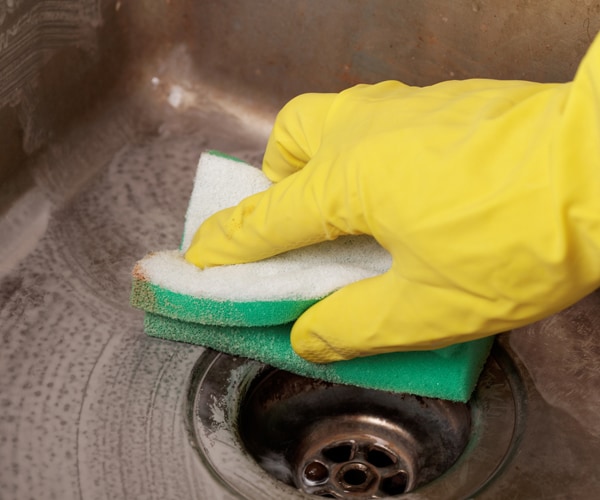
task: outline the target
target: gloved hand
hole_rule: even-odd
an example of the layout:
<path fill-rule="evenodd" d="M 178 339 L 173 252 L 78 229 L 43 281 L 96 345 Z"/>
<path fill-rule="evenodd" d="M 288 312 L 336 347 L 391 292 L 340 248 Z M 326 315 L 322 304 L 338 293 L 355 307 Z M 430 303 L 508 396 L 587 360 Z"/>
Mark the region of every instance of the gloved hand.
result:
<path fill-rule="evenodd" d="M 446 82 L 422 89 L 391 81 L 372 86 L 361 85 L 337 94 L 307 94 L 294 99 L 279 113 L 265 154 L 263 170 L 276 184 L 266 191 L 247 198 L 237 206 L 215 214 L 199 228 L 185 259 L 201 267 L 255 261 L 287 250 L 347 234 L 370 234 L 393 255 L 393 266 L 386 274 L 346 286 L 307 310 L 294 324 L 291 343 L 300 356 L 318 363 L 393 351 L 436 348 L 501 332 L 532 322 L 563 308 L 595 289 L 600 284 L 600 41 L 596 40 L 580 67 L 574 81 L 566 84 L 541 84 L 515 81 L 471 80 Z"/>

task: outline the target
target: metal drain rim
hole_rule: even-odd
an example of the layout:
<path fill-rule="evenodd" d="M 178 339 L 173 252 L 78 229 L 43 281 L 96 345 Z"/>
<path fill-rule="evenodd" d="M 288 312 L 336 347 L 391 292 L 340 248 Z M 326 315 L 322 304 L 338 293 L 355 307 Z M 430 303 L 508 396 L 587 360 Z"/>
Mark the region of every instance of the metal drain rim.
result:
<path fill-rule="evenodd" d="M 245 450 L 236 427 L 239 409 L 243 396 L 254 379 L 270 368 L 256 361 L 225 355 L 207 349 L 200 357 L 192 373 L 187 389 L 187 426 L 191 445 L 196 449 L 204 467 L 232 493 L 240 498 L 254 499 L 281 498 L 300 499 L 314 498 L 276 479 L 266 472 Z M 440 478 L 402 497 L 407 499 L 442 498 L 469 498 L 482 491 L 503 471 L 517 448 L 527 416 L 526 393 L 519 372 L 501 346 L 496 346 L 470 403 L 474 425 L 467 448 L 453 467 Z"/>

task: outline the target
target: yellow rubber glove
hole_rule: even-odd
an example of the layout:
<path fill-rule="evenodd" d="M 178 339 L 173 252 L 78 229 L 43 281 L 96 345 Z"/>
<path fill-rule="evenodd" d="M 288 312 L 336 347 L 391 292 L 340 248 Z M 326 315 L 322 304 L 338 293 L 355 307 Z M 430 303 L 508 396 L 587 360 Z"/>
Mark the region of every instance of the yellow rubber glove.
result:
<path fill-rule="evenodd" d="M 572 83 L 558 84 L 484 80 L 451 81 L 419 89 L 391 81 L 372 86 L 361 85 L 337 94 L 308 94 L 292 100 L 279 114 L 265 154 L 264 171 L 277 185 L 209 218 L 197 232 L 185 259 L 201 267 L 258 260 L 290 249 L 347 234 L 370 234 L 393 255 L 393 265 L 388 273 L 347 286 L 311 307 L 297 320 L 292 331 L 292 345 L 299 355 L 317 363 L 393 351 L 436 348 L 501 332 L 529 323 L 562 309 L 598 287 L 600 280 L 600 40 L 595 40 Z"/>

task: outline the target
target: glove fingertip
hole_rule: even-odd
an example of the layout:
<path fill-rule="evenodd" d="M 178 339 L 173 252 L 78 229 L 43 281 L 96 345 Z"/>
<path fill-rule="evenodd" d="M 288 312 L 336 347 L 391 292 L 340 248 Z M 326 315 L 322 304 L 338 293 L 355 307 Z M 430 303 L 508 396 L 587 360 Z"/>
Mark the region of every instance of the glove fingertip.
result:
<path fill-rule="evenodd" d="M 321 364 L 350 359 L 357 356 L 357 354 L 337 345 L 333 345 L 326 336 L 318 333 L 318 328 L 314 327 L 315 322 L 311 320 L 316 318 L 311 318 L 313 306 L 298 319 L 292 329 L 290 339 L 293 350 L 302 358 L 313 363 L 317 363 Z"/>

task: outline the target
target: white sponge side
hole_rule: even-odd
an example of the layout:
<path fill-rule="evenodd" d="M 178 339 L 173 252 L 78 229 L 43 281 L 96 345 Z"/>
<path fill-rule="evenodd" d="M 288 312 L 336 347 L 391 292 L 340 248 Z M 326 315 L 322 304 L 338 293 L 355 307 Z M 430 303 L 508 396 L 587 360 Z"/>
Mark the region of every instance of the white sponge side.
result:
<path fill-rule="evenodd" d="M 184 260 L 183 255 L 189 246 L 196 230 L 204 220 L 216 211 L 235 205 L 244 198 L 268 188 L 271 184 L 261 171 L 244 163 L 210 153 L 203 153 L 200 159 L 193 190 L 187 213 L 181 251 L 167 251 L 150 254 L 138 263 L 139 269 L 148 280 L 157 285 L 175 292 L 196 297 L 241 302 L 319 299 L 350 283 L 386 272 L 391 267 L 391 256 L 371 236 L 348 236 L 291 251 L 257 262 L 228 266 L 223 266 L 201 270 Z"/>
<path fill-rule="evenodd" d="M 184 253 L 189 247 L 196 231 L 207 218 L 218 211 L 235 205 L 248 196 L 265 190 L 271 186 L 270 180 L 258 169 L 240 161 L 209 152 L 201 154 L 198 165 L 193 188 L 186 214 L 184 232 L 181 248 Z"/>

